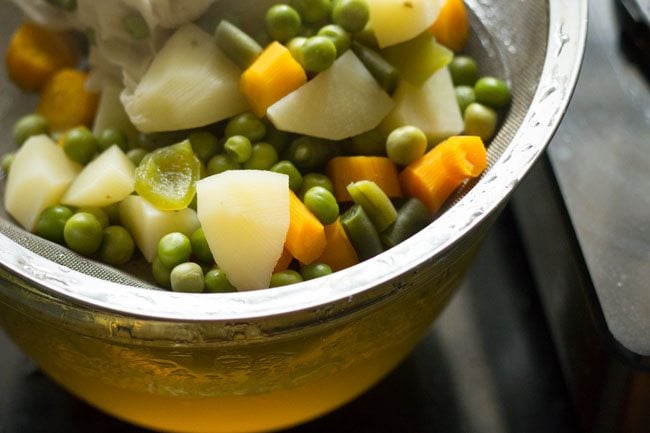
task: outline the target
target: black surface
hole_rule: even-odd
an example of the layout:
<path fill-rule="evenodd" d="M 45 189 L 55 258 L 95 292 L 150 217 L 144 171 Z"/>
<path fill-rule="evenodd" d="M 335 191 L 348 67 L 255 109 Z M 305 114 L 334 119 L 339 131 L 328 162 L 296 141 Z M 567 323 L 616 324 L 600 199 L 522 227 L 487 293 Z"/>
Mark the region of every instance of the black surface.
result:
<path fill-rule="evenodd" d="M 515 233 L 511 212 L 507 210 L 498 220 L 461 288 L 448 308 L 413 353 L 391 374 L 362 397 L 325 417 L 287 431 L 293 433 L 347 432 L 400 433 L 459 432 L 576 432 L 569 401 L 521 245 Z M 106 432 L 141 433 L 146 431 L 106 416 L 71 396 L 43 375 L 4 335 L 0 334 L 0 433 L 102 433 Z"/>

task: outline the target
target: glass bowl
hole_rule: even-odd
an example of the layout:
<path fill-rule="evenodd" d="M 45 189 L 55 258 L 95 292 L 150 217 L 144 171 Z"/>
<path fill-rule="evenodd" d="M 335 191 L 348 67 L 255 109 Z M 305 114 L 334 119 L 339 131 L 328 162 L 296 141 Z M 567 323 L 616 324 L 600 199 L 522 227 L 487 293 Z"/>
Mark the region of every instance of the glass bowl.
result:
<path fill-rule="evenodd" d="M 511 85 L 513 101 L 488 151 L 489 166 L 481 178 L 462 187 L 432 223 L 410 239 L 369 260 L 329 276 L 286 287 L 250 292 L 219 294 L 186 294 L 155 290 L 147 282 L 75 254 L 23 231 L 4 212 L 0 214 L 0 326 L 54 380 L 87 402 L 119 418 L 153 429 L 178 432 L 257 432 L 283 428 L 317 417 L 351 400 L 377 382 L 408 354 L 450 299 L 489 229 L 510 195 L 547 146 L 564 113 L 578 76 L 586 35 L 587 0 L 519 0 L 468 0 L 474 31 L 467 50 L 478 59 L 483 73 L 505 77 Z M 0 76 L 0 154 L 12 149 L 9 132 L 15 119 L 33 109 L 35 100 L 10 85 L 3 70 Z M 16 7 L 5 0 L 0 0 L 0 50 L 4 51 L 9 37 L 21 18 Z"/>

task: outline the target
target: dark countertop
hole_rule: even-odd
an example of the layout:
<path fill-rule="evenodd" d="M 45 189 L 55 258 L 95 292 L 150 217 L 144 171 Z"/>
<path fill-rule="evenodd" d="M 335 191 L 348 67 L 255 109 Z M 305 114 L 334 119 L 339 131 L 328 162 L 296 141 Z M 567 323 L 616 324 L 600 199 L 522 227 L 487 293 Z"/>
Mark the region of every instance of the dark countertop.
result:
<path fill-rule="evenodd" d="M 450 305 L 413 353 L 391 374 L 362 397 L 325 417 L 289 431 L 293 433 L 346 432 L 400 433 L 467 432 L 540 432 L 575 432 L 570 404 L 525 257 L 519 242 L 511 212 L 507 209 L 498 220 L 464 282 Z M 106 416 L 74 398 L 48 379 L 0 331 L 0 413 L 0 433 L 102 433 L 106 432 L 141 433 L 146 431 Z"/>

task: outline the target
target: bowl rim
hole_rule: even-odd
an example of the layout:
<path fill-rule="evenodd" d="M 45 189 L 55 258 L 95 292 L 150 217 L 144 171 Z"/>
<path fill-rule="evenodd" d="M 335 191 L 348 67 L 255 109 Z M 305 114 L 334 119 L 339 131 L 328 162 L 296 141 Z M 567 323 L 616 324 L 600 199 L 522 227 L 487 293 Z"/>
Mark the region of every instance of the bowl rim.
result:
<path fill-rule="evenodd" d="M 436 259 L 485 220 L 507 200 L 517 185 L 544 151 L 566 110 L 577 81 L 585 49 L 587 29 L 588 0 L 565 1 L 549 0 L 549 34 L 541 75 L 530 106 L 538 107 L 535 111 L 528 111 L 506 150 L 462 198 L 415 236 L 380 254 L 359 264 L 318 279 L 278 288 L 244 292 L 209 294 L 178 293 L 141 288 L 104 280 L 58 265 L 34 253 L 0 233 L 1 266 L 49 296 L 109 313 L 166 321 L 199 322 L 218 322 L 249 321 L 281 316 L 337 304 L 344 309 L 358 304 L 354 298 L 361 294 L 372 301 L 382 298 L 391 287 L 398 288 L 401 274 Z M 384 287 L 375 294 L 368 293 L 372 288 Z"/>

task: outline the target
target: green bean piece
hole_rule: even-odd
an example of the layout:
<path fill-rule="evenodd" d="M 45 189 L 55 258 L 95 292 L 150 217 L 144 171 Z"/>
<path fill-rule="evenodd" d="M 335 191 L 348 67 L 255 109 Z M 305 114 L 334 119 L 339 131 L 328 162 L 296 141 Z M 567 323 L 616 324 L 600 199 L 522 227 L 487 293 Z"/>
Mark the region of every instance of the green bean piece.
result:
<path fill-rule="evenodd" d="M 114 225 L 104 228 L 102 242 L 100 248 L 100 256 L 103 262 L 112 265 L 119 265 L 127 263 L 131 258 L 135 250 L 135 246 L 133 238 L 129 232 L 122 226 Z"/>
<path fill-rule="evenodd" d="M 224 144 L 224 149 L 227 155 L 231 157 L 235 161 L 239 163 L 243 163 L 249 160 L 252 155 L 252 146 L 251 142 L 247 137 L 240 135 L 236 135 L 228 138 Z"/>
<path fill-rule="evenodd" d="M 401 206 L 397 212 L 397 216 L 394 222 L 385 230 L 379 235 L 384 245 L 389 248 L 394 246 L 408 238 L 423 228 L 431 222 L 431 217 L 426 206 L 418 198 L 410 198 Z"/>
<path fill-rule="evenodd" d="M 74 213 L 72 209 L 63 205 L 53 205 L 42 211 L 37 221 L 35 232 L 37 235 L 51 241 L 61 244 L 63 244 L 64 240 L 63 232 L 65 224 L 67 221 Z"/>
<path fill-rule="evenodd" d="M 126 154 L 126 155 L 133 163 L 136 167 L 138 166 L 143 159 L 148 153 L 148 151 L 142 148 L 137 147 L 139 148 L 134 148 L 129 150 Z"/>
<path fill-rule="evenodd" d="M 122 21 L 122 25 L 124 29 L 133 39 L 138 41 L 146 39 L 150 36 L 150 30 L 145 19 L 138 13 L 133 13 L 125 16 Z"/>
<path fill-rule="evenodd" d="M 155 281 L 162 287 L 167 288 L 171 288 L 171 282 L 170 278 L 171 270 L 164 266 L 157 256 L 151 266 L 152 275 Z"/>
<path fill-rule="evenodd" d="M 474 59 L 465 55 L 456 55 L 451 61 L 448 66 L 448 69 L 452 78 L 452 81 L 455 86 L 474 86 L 478 78 L 478 65 Z"/>
<path fill-rule="evenodd" d="M 478 136 L 484 141 L 489 141 L 495 133 L 498 120 L 498 114 L 494 109 L 476 102 L 468 105 L 464 113 L 464 134 Z"/>
<path fill-rule="evenodd" d="M 463 114 L 468 105 L 476 101 L 476 99 L 473 87 L 464 85 L 460 85 L 455 87 L 455 94 L 458 105 L 460 110 Z"/>
<path fill-rule="evenodd" d="M 230 170 L 240 169 L 241 165 L 237 161 L 227 154 L 217 154 L 209 160 L 207 165 L 206 170 L 208 176 L 221 173 L 225 171 Z"/>
<path fill-rule="evenodd" d="M 225 137 L 226 139 L 236 135 L 241 135 L 246 137 L 253 143 L 260 141 L 264 138 L 267 132 L 267 127 L 264 122 L 251 112 L 244 112 L 230 119 L 227 124 L 225 130 Z"/>
<path fill-rule="evenodd" d="M 89 129 L 83 125 L 72 129 L 66 132 L 63 138 L 63 149 L 68 158 L 83 165 L 87 164 L 95 155 L 98 149 L 97 140 Z"/>
<path fill-rule="evenodd" d="M 73 251 L 86 256 L 93 254 L 99 250 L 103 236 L 103 227 L 96 217 L 92 214 L 85 212 L 77 212 L 68 219 L 65 223 L 63 232 L 65 244 Z"/>
<path fill-rule="evenodd" d="M 19 145 L 22 145 L 26 140 L 32 136 L 50 133 L 50 128 L 46 118 L 39 114 L 29 114 L 22 117 L 14 124 L 12 133 L 14 142 Z"/>
<path fill-rule="evenodd" d="M 292 6 L 285 4 L 277 4 L 270 7 L 267 12 L 265 18 L 266 29 L 269 35 L 274 39 L 283 43 L 298 35 L 301 28 L 302 22 L 299 14 Z"/>
<path fill-rule="evenodd" d="M 399 71 L 391 64 L 387 61 L 377 52 L 355 41 L 351 42 L 351 48 L 356 55 L 365 66 L 378 83 L 387 93 L 392 94 L 396 89 L 400 79 Z"/>
<path fill-rule="evenodd" d="M 62 10 L 68 12 L 72 12 L 76 10 L 77 8 L 77 1 L 75 0 L 46 0 L 49 4 Z"/>
<path fill-rule="evenodd" d="M 345 150 L 348 155 L 381 156 L 386 156 L 386 139 L 382 133 L 377 129 L 372 129 L 368 131 L 350 138 L 349 142 L 345 146 Z"/>
<path fill-rule="evenodd" d="M 303 36 L 298 36 L 293 38 L 286 43 L 286 47 L 288 48 L 291 53 L 293 58 L 300 63 L 300 57 L 301 53 L 300 49 L 307 39 L 307 37 Z"/>
<path fill-rule="evenodd" d="M 298 12 L 304 22 L 314 24 L 312 23 L 317 23 L 327 19 L 331 12 L 332 8 L 331 0 L 292 0 L 291 4 Z"/>
<path fill-rule="evenodd" d="M 374 225 L 364 210 L 360 205 L 355 204 L 342 215 L 340 221 L 360 260 L 366 260 L 382 252 L 383 248 L 378 232 Z"/>
<path fill-rule="evenodd" d="M 205 284 L 203 270 L 199 264 L 192 262 L 186 262 L 178 265 L 173 268 L 170 273 L 170 283 L 172 291 L 190 293 L 199 293 L 204 290 Z"/>
<path fill-rule="evenodd" d="M 319 35 L 310 37 L 300 46 L 299 61 L 307 71 L 316 72 L 320 72 L 325 70 L 332 66 L 337 56 L 337 49 L 332 39 Z"/>
<path fill-rule="evenodd" d="M 157 257 L 166 268 L 171 269 L 180 264 L 188 261 L 192 252 L 191 241 L 185 234 L 178 232 L 173 232 L 167 234 L 160 239 L 157 249 Z"/>
<path fill-rule="evenodd" d="M 403 165 L 407 165 L 424 154 L 427 148 L 427 137 L 421 129 L 410 125 L 395 128 L 389 135 L 386 141 L 386 149 L 388 157 L 397 164 Z"/>
<path fill-rule="evenodd" d="M 209 131 L 198 131 L 190 134 L 188 137 L 194 153 L 203 163 L 207 163 L 219 150 L 219 143 L 217 137 Z"/>
<path fill-rule="evenodd" d="M 210 263 L 214 262 L 214 259 L 203 230 L 202 228 L 197 228 L 190 236 L 190 240 L 192 253 L 196 258 L 202 262 L 206 263 Z"/>
<path fill-rule="evenodd" d="M 218 46 L 237 66 L 243 70 L 248 68 L 253 62 L 262 52 L 262 47 L 250 36 L 233 24 L 226 20 L 222 20 L 217 26 L 215 32 L 215 38 Z"/>
<path fill-rule="evenodd" d="M 246 169 L 269 170 L 278 160 L 278 154 L 275 148 L 271 144 L 263 142 L 253 144 L 251 155 L 249 159 L 243 163 L 243 167 Z"/>
<path fill-rule="evenodd" d="M 344 53 L 350 48 L 351 40 L 350 34 L 340 26 L 335 24 L 329 24 L 319 29 L 317 36 L 323 36 L 331 39 L 335 46 L 336 47 L 337 57 L 339 57 Z"/>
<path fill-rule="evenodd" d="M 290 160 L 295 166 L 301 170 L 311 170 L 319 168 L 325 165 L 329 159 L 338 154 L 339 149 L 337 143 L 323 139 L 309 136 L 300 136 L 292 141 L 289 147 L 284 153 L 284 159 Z"/>
<path fill-rule="evenodd" d="M 374 181 L 362 180 L 348 184 L 347 189 L 355 203 L 361 206 L 376 228 L 378 232 L 382 231 L 396 220 L 397 212 L 389 197 L 385 193 Z"/>
<path fill-rule="evenodd" d="M 11 166 L 15 158 L 15 153 L 13 152 L 8 152 L 3 155 L 0 164 L 1 169 L 5 176 L 9 173 Z"/>
<path fill-rule="evenodd" d="M 218 293 L 237 292 L 236 288 L 232 285 L 223 271 L 219 269 L 214 268 L 206 272 L 204 280 L 205 286 L 204 291 L 210 293 Z"/>
<path fill-rule="evenodd" d="M 77 209 L 76 213 L 81 212 L 89 213 L 93 215 L 101 225 L 103 229 L 109 226 L 110 220 L 108 215 L 102 208 L 96 207 L 85 206 Z"/>
<path fill-rule="evenodd" d="M 316 186 L 320 186 L 326 189 L 332 193 L 334 193 L 334 189 L 332 181 L 324 174 L 316 172 L 312 172 L 304 175 L 302 185 L 299 196 L 303 199 L 306 192 L 311 188 Z"/>
<path fill-rule="evenodd" d="M 269 170 L 277 173 L 286 174 L 289 178 L 289 188 L 296 193 L 299 193 L 303 183 L 303 177 L 299 170 L 295 166 L 294 164 L 287 160 L 282 160 L 273 165 Z"/>
<path fill-rule="evenodd" d="M 474 86 L 476 101 L 492 108 L 498 109 L 503 107 L 509 103 L 511 98 L 509 87 L 505 81 L 491 76 L 486 76 L 479 79 Z"/>
<path fill-rule="evenodd" d="M 101 131 L 100 131 L 96 138 L 99 150 L 103 151 L 107 149 L 113 145 L 117 145 L 122 151 L 126 152 L 128 149 L 128 138 L 126 134 L 122 131 L 114 128 L 107 128 Z"/>
<path fill-rule="evenodd" d="M 330 274 L 333 272 L 331 267 L 324 263 L 317 262 L 301 266 L 300 273 L 305 281 L 313 279 L 322 277 Z"/>
<path fill-rule="evenodd" d="M 369 20 L 369 9 L 365 0 L 337 0 L 334 5 L 331 14 L 333 22 L 349 32 L 358 32 L 364 29 Z"/>
<path fill-rule="evenodd" d="M 272 274 L 269 286 L 272 287 L 277 287 L 289 285 L 299 283 L 303 281 L 301 274 L 293 270 L 283 270 Z"/>
<path fill-rule="evenodd" d="M 305 205 L 323 225 L 328 225 L 335 222 L 339 215 L 339 207 L 335 197 L 329 190 L 321 186 L 313 186 L 304 193 L 303 201 Z"/>

